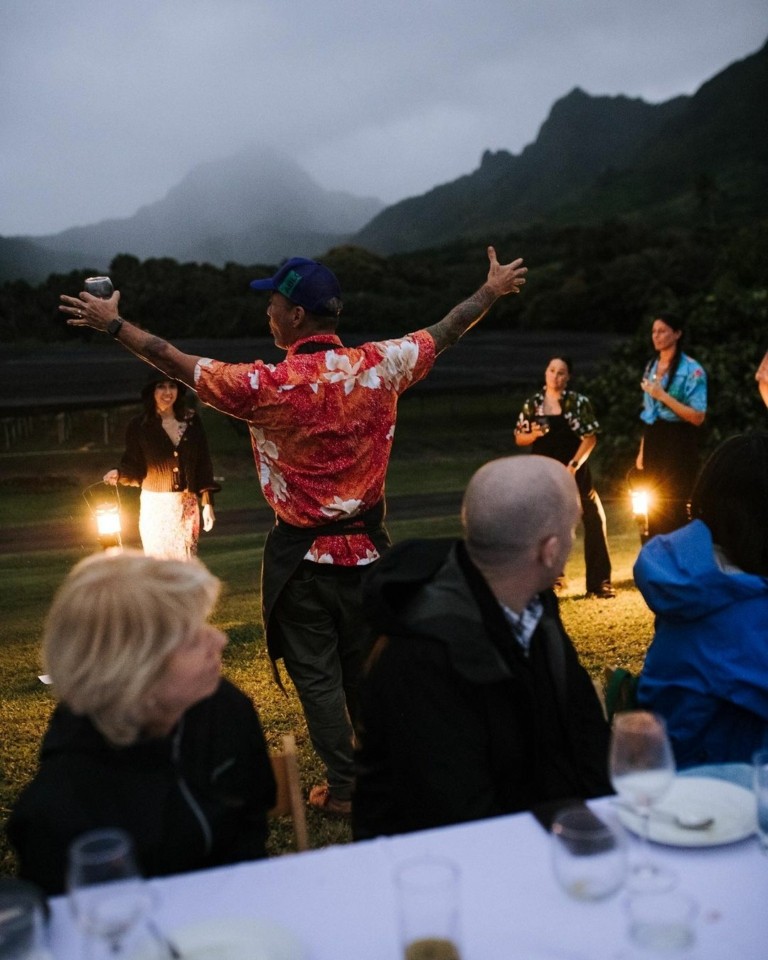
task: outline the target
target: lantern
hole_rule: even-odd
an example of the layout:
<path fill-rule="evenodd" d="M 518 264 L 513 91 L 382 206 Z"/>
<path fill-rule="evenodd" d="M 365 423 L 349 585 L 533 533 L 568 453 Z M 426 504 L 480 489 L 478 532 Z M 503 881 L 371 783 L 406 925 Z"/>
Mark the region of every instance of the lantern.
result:
<path fill-rule="evenodd" d="M 628 479 L 629 492 L 632 512 L 640 532 L 641 542 L 643 543 L 648 539 L 649 531 L 649 510 L 653 500 L 653 496 L 650 490 L 644 485 L 635 485 Z"/>
<path fill-rule="evenodd" d="M 120 499 L 117 486 L 112 487 L 113 495 L 106 499 L 100 498 L 97 502 L 90 492 L 94 487 L 105 485 L 109 490 L 110 486 L 100 481 L 86 488 L 83 495 L 96 525 L 97 539 L 103 549 L 115 548 L 122 548 L 121 530 Z"/>
<path fill-rule="evenodd" d="M 98 539 L 104 549 L 111 547 L 121 547 L 121 521 L 118 504 L 99 504 L 94 510 Z"/>

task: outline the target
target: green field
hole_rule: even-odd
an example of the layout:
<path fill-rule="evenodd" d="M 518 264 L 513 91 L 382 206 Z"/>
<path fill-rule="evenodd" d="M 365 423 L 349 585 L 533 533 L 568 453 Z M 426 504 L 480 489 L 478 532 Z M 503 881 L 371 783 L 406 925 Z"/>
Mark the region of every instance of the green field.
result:
<path fill-rule="evenodd" d="M 41 420 L 0 457 L 0 526 L 6 533 L 0 559 L 3 589 L 0 595 L 0 816 L 4 820 L 16 794 L 33 773 L 40 738 L 53 705 L 49 690 L 38 681 L 40 630 L 50 598 L 71 564 L 97 547 L 83 493 L 119 457 L 121 432 L 130 410 L 114 426 L 112 443 L 104 446 L 101 420 L 84 413 L 74 418 L 69 436 L 60 444 L 54 422 Z M 304 791 L 321 778 L 321 769 L 309 745 L 300 708 L 291 688 L 285 697 L 272 681 L 259 621 L 258 570 L 270 516 L 260 497 L 247 439 L 218 413 L 203 411 L 217 474 L 224 478 L 216 509 L 223 523 L 201 539 L 200 556 L 223 581 L 225 587 L 214 619 L 231 638 L 225 654 L 225 674 L 254 698 L 268 739 L 275 747 L 281 733 L 291 730 L 297 734 Z M 458 513 L 434 507 L 434 494 L 460 493 L 473 471 L 488 459 L 513 453 L 512 428 L 520 397 L 492 394 L 471 397 L 419 396 L 403 400 L 387 487 L 391 499 L 404 495 L 424 497 L 417 518 L 401 519 L 391 510 L 389 526 L 393 540 L 458 534 Z M 639 669 L 652 632 L 652 617 L 633 584 L 632 567 L 640 544 L 624 489 L 601 489 L 608 518 L 616 600 L 584 600 L 584 572 L 580 534 L 568 566 L 569 587 L 561 600 L 562 615 L 587 668 L 597 679 L 604 664 Z M 64 550 L 27 550 L 40 530 L 58 522 L 82 527 L 81 544 Z M 313 847 L 350 840 L 348 826 L 309 812 L 310 838 Z M 252 529 L 231 535 L 224 533 L 226 511 L 256 509 Z M 280 823 L 274 828 L 269 847 L 276 854 L 291 849 L 290 826 Z M 121 498 L 130 530 L 135 519 L 137 497 L 130 489 Z M 13 857 L 3 842 L 0 846 L 0 871 L 12 871 Z"/>

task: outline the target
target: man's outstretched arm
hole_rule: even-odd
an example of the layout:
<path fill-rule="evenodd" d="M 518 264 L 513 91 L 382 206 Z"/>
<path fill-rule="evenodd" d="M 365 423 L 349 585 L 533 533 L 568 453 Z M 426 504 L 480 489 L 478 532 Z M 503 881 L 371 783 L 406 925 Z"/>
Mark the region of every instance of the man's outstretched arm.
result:
<path fill-rule="evenodd" d="M 194 370 L 200 357 L 184 353 L 170 343 L 123 319 L 116 337 L 123 346 L 138 357 L 159 369 L 170 377 L 194 387 Z M 121 294 L 116 290 L 109 299 L 105 300 L 82 291 L 78 298 L 62 295 L 59 310 L 68 315 L 67 325 L 78 327 L 87 327 L 106 333 L 110 324 L 119 319 L 118 306 Z"/>
<path fill-rule="evenodd" d="M 437 354 L 456 343 L 461 336 L 482 319 L 497 299 L 511 293 L 519 293 L 522 285 L 526 283 L 525 276 L 527 269 L 523 264 L 523 259 L 519 258 L 508 264 L 499 264 L 494 247 L 489 246 L 487 250 L 490 264 L 488 276 L 484 284 L 478 291 L 455 307 L 439 322 L 426 328 L 434 340 Z"/>

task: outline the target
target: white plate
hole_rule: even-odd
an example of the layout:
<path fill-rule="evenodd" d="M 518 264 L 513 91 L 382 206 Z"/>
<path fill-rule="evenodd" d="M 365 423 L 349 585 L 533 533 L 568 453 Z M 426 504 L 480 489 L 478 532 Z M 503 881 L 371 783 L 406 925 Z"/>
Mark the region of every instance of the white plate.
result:
<path fill-rule="evenodd" d="M 656 818 L 651 814 L 648 839 L 663 844 L 688 847 L 713 846 L 736 842 L 749 836 L 756 831 L 756 805 L 753 793 L 745 788 L 724 780 L 701 777 L 677 777 L 666 795 L 658 803 L 657 810 L 681 816 L 714 817 L 714 822 L 709 828 L 696 830 L 682 828 L 671 822 Z M 637 835 L 642 832 L 642 819 L 626 807 L 617 806 L 618 816 L 623 825 Z"/>
<path fill-rule="evenodd" d="M 184 960 L 305 960 L 307 954 L 302 944 L 286 929 L 266 921 L 241 918 L 230 918 L 202 922 L 168 931 L 168 936 L 183 954 Z M 134 960 L 154 960 L 161 955 L 157 943 L 149 944 L 135 955 Z"/>

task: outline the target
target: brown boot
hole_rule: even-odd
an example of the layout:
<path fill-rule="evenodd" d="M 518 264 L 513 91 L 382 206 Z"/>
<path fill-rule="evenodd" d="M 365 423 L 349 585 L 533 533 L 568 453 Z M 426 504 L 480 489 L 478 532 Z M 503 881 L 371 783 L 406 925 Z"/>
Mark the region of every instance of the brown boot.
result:
<path fill-rule="evenodd" d="M 337 798 L 330 793 L 330 789 L 327 783 L 314 786 L 310 790 L 308 798 L 308 802 L 309 806 L 326 815 L 344 819 L 351 819 L 351 801 Z"/>

